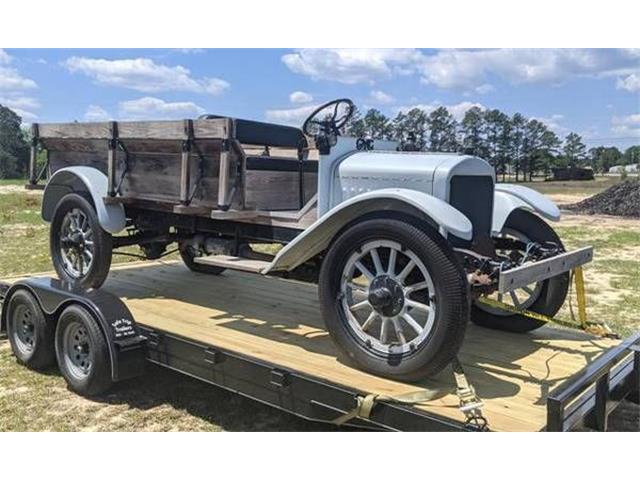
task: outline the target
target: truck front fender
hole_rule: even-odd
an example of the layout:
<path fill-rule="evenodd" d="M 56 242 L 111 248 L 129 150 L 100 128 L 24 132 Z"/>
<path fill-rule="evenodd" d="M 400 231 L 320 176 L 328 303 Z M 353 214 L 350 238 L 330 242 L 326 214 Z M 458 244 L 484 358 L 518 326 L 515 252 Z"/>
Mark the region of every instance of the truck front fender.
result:
<path fill-rule="evenodd" d="M 536 213 L 545 218 L 552 221 L 558 221 L 560 218 L 560 210 L 554 202 L 544 195 L 532 189 L 520 185 L 502 184 L 497 184 L 495 187 L 492 226 L 492 234 L 500 234 L 508 217 L 515 209 L 524 209 Z"/>
<path fill-rule="evenodd" d="M 56 206 L 63 196 L 70 193 L 78 193 L 88 195 L 94 204 L 101 227 L 109 233 L 114 234 L 124 229 L 126 225 L 126 218 L 124 209 L 122 205 L 108 205 L 103 201 L 107 194 L 108 182 L 106 175 L 95 168 L 84 166 L 76 166 L 59 169 L 48 182 L 44 192 L 42 207 L 42 218 L 48 222 L 52 220 Z"/>
<path fill-rule="evenodd" d="M 330 210 L 280 251 L 272 262 L 262 273 L 267 273 L 278 270 L 292 270 L 328 247 L 334 237 L 344 226 L 368 213 L 390 211 L 406 213 L 427 221 L 436 227 L 464 239 L 472 239 L 472 224 L 466 216 L 444 201 L 425 193 L 413 190 L 388 188 L 364 193 L 351 198 Z"/>

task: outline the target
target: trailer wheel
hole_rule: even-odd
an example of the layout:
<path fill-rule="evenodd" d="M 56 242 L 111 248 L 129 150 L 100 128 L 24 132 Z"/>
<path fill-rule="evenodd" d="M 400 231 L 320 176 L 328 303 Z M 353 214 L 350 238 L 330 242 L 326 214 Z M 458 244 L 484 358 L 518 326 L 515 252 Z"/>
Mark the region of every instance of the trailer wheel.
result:
<path fill-rule="evenodd" d="M 71 390 L 85 396 L 92 396 L 99 395 L 112 386 L 111 372 L 111 365 L 108 347 L 103 332 L 94 317 L 84 308 L 78 305 L 71 305 L 64 310 L 60 316 L 56 331 L 55 348 L 58 365 L 61 372 Z"/>
<path fill-rule="evenodd" d="M 53 265 L 61 280 L 86 288 L 98 288 L 103 284 L 108 275 L 112 257 L 112 236 L 102 229 L 93 206 L 88 200 L 78 194 L 72 193 L 64 196 L 56 207 L 51 224 L 50 235 L 50 246 Z"/>
<path fill-rule="evenodd" d="M 209 265 L 199 264 L 194 261 L 194 259 L 197 255 L 193 247 L 187 242 L 179 242 L 179 253 L 185 265 L 190 270 L 194 272 L 212 275 L 219 275 L 226 270 L 224 268 Z"/>
<path fill-rule="evenodd" d="M 14 354 L 19 362 L 33 369 L 42 369 L 55 364 L 54 339 L 55 325 L 47 320 L 37 301 L 31 293 L 24 289 L 19 289 L 11 296 L 7 308 L 7 332 L 11 347 Z"/>
<path fill-rule="evenodd" d="M 428 226 L 418 227 L 400 220 L 382 218 L 364 221 L 349 228 L 340 235 L 330 248 L 321 267 L 319 286 L 321 310 L 329 332 L 339 347 L 363 369 L 379 375 L 409 381 L 418 380 L 437 373 L 451 362 L 461 346 L 469 316 L 468 284 L 451 250 L 438 232 Z"/>
<path fill-rule="evenodd" d="M 552 318 L 562 306 L 567 296 L 571 275 L 567 272 L 544 281 L 536 283 L 503 295 L 493 294 L 491 298 L 504 302 L 516 307 L 532 311 Z M 497 308 L 475 301 L 471 313 L 471 321 L 478 325 L 498 330 L 519 333 L 525 333 L 544 326 L 546 322 Z M 508 218 L 502 233 L 526 242 L 533 241 L 541 243 L 552 242 L 562 245 L 561 240 L 553 229 L 539 217 L 524 210 L 516 210 Z"/>

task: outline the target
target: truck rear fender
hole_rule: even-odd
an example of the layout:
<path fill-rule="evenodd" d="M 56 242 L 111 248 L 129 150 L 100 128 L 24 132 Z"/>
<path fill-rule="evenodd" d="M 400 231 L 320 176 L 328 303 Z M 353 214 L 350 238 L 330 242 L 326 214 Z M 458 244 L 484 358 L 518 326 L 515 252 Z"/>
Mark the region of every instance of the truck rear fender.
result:
<path fill-rule="evenodd" d="M 466 216 L 447 203 L 426 193 L 407 189 L 396 189 L 388 188 L 364 193 L 351 198 L 330 210 L 280 251 L 270 265 L 263 270 L 264 274 L 278 270 L 291 270 L 298 266 L 327 248 L 335 236 L 344 226 L 366 214 L 378 211 L 396 211 L 410 214 L 418 218 L 426 220 L 440 229 L 441 233 L 449 232 L 461 238 L 472 239 L 472 224 Z"/>
<path fill-rule="evenodd" d="M 85 166 L 75 166 L 59 169 L 49 180 L 45 189 L 42 206 L 42 218 L 48 222 L 52 220 L 56 206 L 65 195 L 71 193 L 85 194 L 91 199 L 95 207 L 100 224 L 104 230 L 111 234 L 115 234 L 123 230 L 126 224 L 126 218 L 124 209 L 122 205 L 108 205 L 103 201 L 107 194 L 108 181 L 106 175 L 97 169 Z"/>
<path fill-rule="evenodd" d="M 502 184 L 496 184 L 495 187 L 493 212 L 492 227 L 492 232 L 494 235 L 500 233 L 507 219 L 512 212 L 517 209 L 523 209 L 536 213 L 545 218 L 551 221 L 559 221 L 560 217 L 560 211 L 556 204 L 546 196 L 532 189 L 520 185 Z"/>

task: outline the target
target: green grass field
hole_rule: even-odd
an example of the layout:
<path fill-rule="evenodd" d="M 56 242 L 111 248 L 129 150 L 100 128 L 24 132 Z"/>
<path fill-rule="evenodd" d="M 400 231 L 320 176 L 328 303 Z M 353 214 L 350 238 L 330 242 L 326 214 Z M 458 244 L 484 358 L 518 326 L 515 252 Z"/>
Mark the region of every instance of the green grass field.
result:
<path fill-rule="evenodd" d="M 186 377 L 157 368 L 151 368 L 148 376 L 118 385 L 110 394 L 91 400 L 82 398 L 68 391 L 63 380 L 57 372 L 34 373 L 16 364 L 6 337 L 0 337 L 0 431 L 13 430 L 120 430 L 193 430 L 204 431 L 227 430 L 314 430 L 332 428 L 311 423 Z M 596 248 L 596 260 L 586 268 L 589 313 L 594 318 L 606 321 L 623 335 L 640 328 L 640 229 L 640 220 L 622 220 L 570 215 L 556 228 L 568 247 L 573 248 L 589 244 Z M 48 249 L 48 227 L 40 218 L 40 193 L 23 191 L 12 187 L 23 185 L 23 181 L 0 181 L 0 277 L 52 270 Z M 617 179 L 606 179 L 567 185 L 554 182 L 537 182 L 532 186 L 541 191 L 587 195 L 601 190 Z M 565 320 L 571 317 L 566 305 L 558 316 Z M 131 261 L 129 257 L 116 257 L 114 261 Z"/>

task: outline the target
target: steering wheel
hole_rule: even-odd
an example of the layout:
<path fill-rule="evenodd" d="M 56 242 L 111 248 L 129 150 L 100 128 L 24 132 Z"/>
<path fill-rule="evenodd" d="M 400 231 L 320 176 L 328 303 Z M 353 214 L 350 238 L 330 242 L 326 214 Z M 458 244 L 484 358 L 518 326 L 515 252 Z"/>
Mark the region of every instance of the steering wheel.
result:
<path fill-rule="evenodd" d="M 330 135 L 339 135 L 341 129 L 353 115 L 355 111 L 355 104 L 349 99 L 344 98 L 331 101 L 319 107 L 311 113 L 304 123 L 302 129 L 305 135 L 310 136 L 314 136 L 320 133 Z M 341 106 L 344 106 L 344 113 L 341 112 Z"/>

